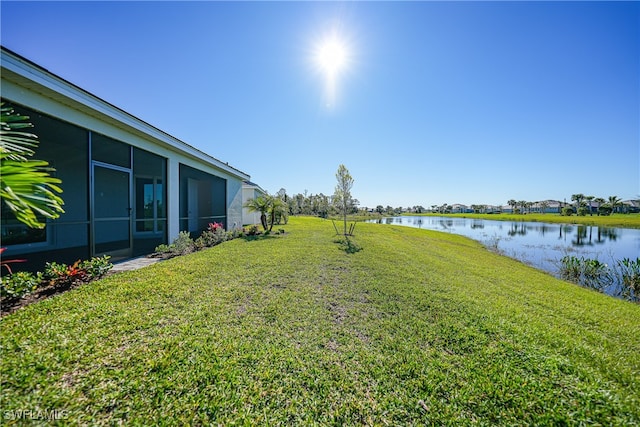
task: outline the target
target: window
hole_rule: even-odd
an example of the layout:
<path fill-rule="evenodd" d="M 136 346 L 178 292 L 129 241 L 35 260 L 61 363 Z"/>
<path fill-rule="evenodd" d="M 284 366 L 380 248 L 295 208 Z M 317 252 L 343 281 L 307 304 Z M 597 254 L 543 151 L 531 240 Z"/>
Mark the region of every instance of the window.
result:
<path fill-rule="evenodd" d="M 39 229 L 35 229 L 29 228 L 14 217 L 10 209 L 3 205 L 2 212 L 2 231 L 1 236 L 2 246 L 25 244 L 45 242 L 47 241 L 47 233 L 45 228 Z"/>
<path fill-rule="evenodd" d="M 165 205 L 166 195 L 165 191 L 166 169 L 166 160 L 163 158 L 154 154 L 134 147 L 134 190 L 135 222 L 134 231 L 137 233 L 164 233 L 166 221 L 166 214 Z"/>
<path fill-rule="evenodd" d="M 161 177 L 141 177 L 137 176 L 135 180 L 136 224 L 135 228 L 136 232 L 160 232 L 164 230 L 164 223 L 166 218 L 164 204 L 164 185 Z"/>

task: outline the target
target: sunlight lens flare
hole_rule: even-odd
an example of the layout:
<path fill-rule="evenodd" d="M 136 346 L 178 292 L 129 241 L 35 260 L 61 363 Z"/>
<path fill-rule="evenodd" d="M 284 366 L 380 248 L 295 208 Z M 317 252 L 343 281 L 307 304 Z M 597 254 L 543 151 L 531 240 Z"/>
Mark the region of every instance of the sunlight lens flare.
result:
<path fill-rule="evenodd" d="M 335 30 L 333 32 L 319 41 L 315 46 L 313 58 L 316 68 L 324 79 L 324 94 L 327 107 L 333 107 L 336 103 L 338 87 L 338 77 L 349 68 L 350 56 L 350 51 L 347 42 Z"/>
<path fill-rule="evenodd" d="M 336 74 L 346 66 L 347 58 L 347 50 L 345 44 L 335 36 L 326 40 L 319 46 L 316 59 L 319 66 L 328 74 L 332 75 Z"/>

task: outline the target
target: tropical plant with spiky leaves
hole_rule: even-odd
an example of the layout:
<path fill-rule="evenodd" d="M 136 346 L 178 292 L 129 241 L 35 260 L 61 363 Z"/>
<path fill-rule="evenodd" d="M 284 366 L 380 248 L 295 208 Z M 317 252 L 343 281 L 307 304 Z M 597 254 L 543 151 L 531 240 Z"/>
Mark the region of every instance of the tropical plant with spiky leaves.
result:
<path fill-rule="evenodd" d="M 17 220 L 32 228 L 42 228 L 46 225 L 42 218 L 56 219 L 64 212 L 62 206 L 64 202 L 58 194 L 63 191 L 58 185 L 62 181 L 50 175 L 55 171 L 46 161 L 28 159 L 33 155 L 39 143 L 36 135 L 25 130 L 34 126 L 28 121 L 30 117 L 17 114 L 13 107 L 0 103 L 1 116 L 0 141 L 0 163 L 1 167 L 0 182 L 0 198 L 5 206 L 12 211 Z"/>
<path fill-rule="evenodd" d="M 622 205 L 621 200 L 618 196 L 609 196 L 608 198 L 608 202 L 613 212 L 616 212 L 616 209 L 620 206 Z"/>
<path fill-rule="evenodd" d="M 264 230 L 266 231 L 268 227 L 267 217 L 267 213 L 269 212 L 271 204 L 271 196 L 258 196 L 258 197 L 247 200 L 244 205 L 250 212 L 260 212 L 260 220 Z"/>
<path fill-rule="evenodd" d="M 270 201 L 269 206 L 269 232 L 271 232 L 274 224 L 276 222 L 276 218 L 280 218 L 286 215 L 286 205 L 282 199 L 275 197 L 269 196 Z"/>

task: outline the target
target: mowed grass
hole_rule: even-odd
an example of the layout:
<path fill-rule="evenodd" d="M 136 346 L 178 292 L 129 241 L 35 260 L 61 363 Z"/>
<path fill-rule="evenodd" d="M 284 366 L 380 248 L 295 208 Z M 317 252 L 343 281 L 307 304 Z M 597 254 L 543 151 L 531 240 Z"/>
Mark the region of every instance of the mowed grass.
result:
<path fill-rule="evenodd" d="M 550 223 L 577 224 L 590 225 L 608 227 L 633 228 L 640 228 L 640 214 L 613 214 L 609 216 L 588 215 L 584 216 L 564 216 L 557 214 L 550 213 L 544 214 L 537 213 L 525 214 L 511 214 L 507 213 L 499 214 L 477 214 L 469 213 L 439 214 L 436 213 L 432 214 L 406 214 L 414 216 L 434 216 L 457 217 L 509 221 L 544 222 Z"/>
<path fill-rule="evenodd" d="M 387 425 L 631 425 L 640 423 L 640 307 L 566 283 L 510 259 L 489 252 L 479 244 L 459 236 L 396 226 L 358 224 L 355 241 L 365 249 L 352 255 L 338 249 L 331 222 L 312 218 L 292 218 L 284 235 L 247 241 L 240 238 L 198 253 L 165 261 L 138 271 L 118 274 L 23 309 L 0 320 L 2 417 L 7 424 L 18 410 L 65 411 L 59 424 L 194 425 Z"/>

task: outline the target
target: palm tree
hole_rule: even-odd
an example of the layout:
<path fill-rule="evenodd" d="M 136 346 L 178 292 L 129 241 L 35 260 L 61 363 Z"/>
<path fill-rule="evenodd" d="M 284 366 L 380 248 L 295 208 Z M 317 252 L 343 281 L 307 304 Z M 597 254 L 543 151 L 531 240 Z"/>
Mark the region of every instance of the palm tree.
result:
<path fill-rule="evenodd" d="M 585 200 L 586 200 L 588 204 L 589 210 L 590 215 L 592 215 L 593 211 L 592 210 L 592 203 L 591 203 L 595 198 L 595 196 L 585 196 Z"/>
<path fill-rule="evenodd" d="M 606 211 L 606 205 L 605 207 L 606 202 L 604 198 L 598 197 L 596 198 L 594 198 L 594 202 L 598 204 L 598 207 L 597 212 L 598 216 L 602 214 L 602 213 Z"/>
<path fill-rule="evenodd" d="M 520 206 L 521 210 L 520 214 L 521 213 L 524 213 L 526 207 L 527 201 L 523 200 L 521 200 L 517 202 L 517 205 Z"/>
<path fill-rule="evenodd" d="M 571 200 L 576 202 L 576 213 L 578 210 L 582 205 L 583 199 L 585 198 L 584 194 L 580 193 L 576 194 L 574 194 L 571 196 Z"/>
<path fill-rule="evenodd" d="M 272 197 L 268 196 L 270 197 L 269 212 L 270 216 L 269 227 L 269 232 L 271 232 L 276 219 L 276 217 L 284 217 L 286 214 L 286 205 L 283 200 L 277 197 Z"/>
<path fill-rule="evenodd" d="M 268 227 L 267 218 L 267 213 L 269 212 L 272 201 L 272 196 L 266 195 L 264 196 L 259 196 L 255 198 L 247 200 L 244 205 L 250 212 L 260 212 L 261 216 L 260 217 L 261 224 L 263 227 L 264 231 L 266 231 Z"/>
<path fill-rule="evenodd" d="M 608 202 L 612 209 L 612 213 L 616 211 L 616 207 L 621 205 L 621 200 L 619 197 L 615 196 L 609 196 L 608 198 Z"/>
<path fill-rule="evenodd" d="M 48 167 L 48 163 L 44 161 L 26 159 L 34 154 L 34 150 L 38 144 L 37 136 L 24 130 L 34 126 L 27 121 L 30 117 L 17 114 L 12 107 L 0 102 L 0 164 L 2 172 L 0 176 L 0 198 L 13 213 L 17 220 L 32 228 L 44 228 L 45 224 L 43 218 L 56 219 L 64 212 L 62 206 L 64 202 L 56 193 L 63 192 L 59 186 L 61 180 L 50 175 L 55 169 Z"/>
<path fill-rule="evenodd" d="M 515 209 L 516 204 L 517 206 L 517 201 L 513 199 L 510 199 L 507 203 L 511 208 L 513 213 Z"/>
<path fill-rule="evenodd" d="M 542 201 L 538 203 L 538 204 L 540 208 L 540 212 L 544 214 L 546 209 L 549 208 L 549 202 L 547 201 Z"/>

